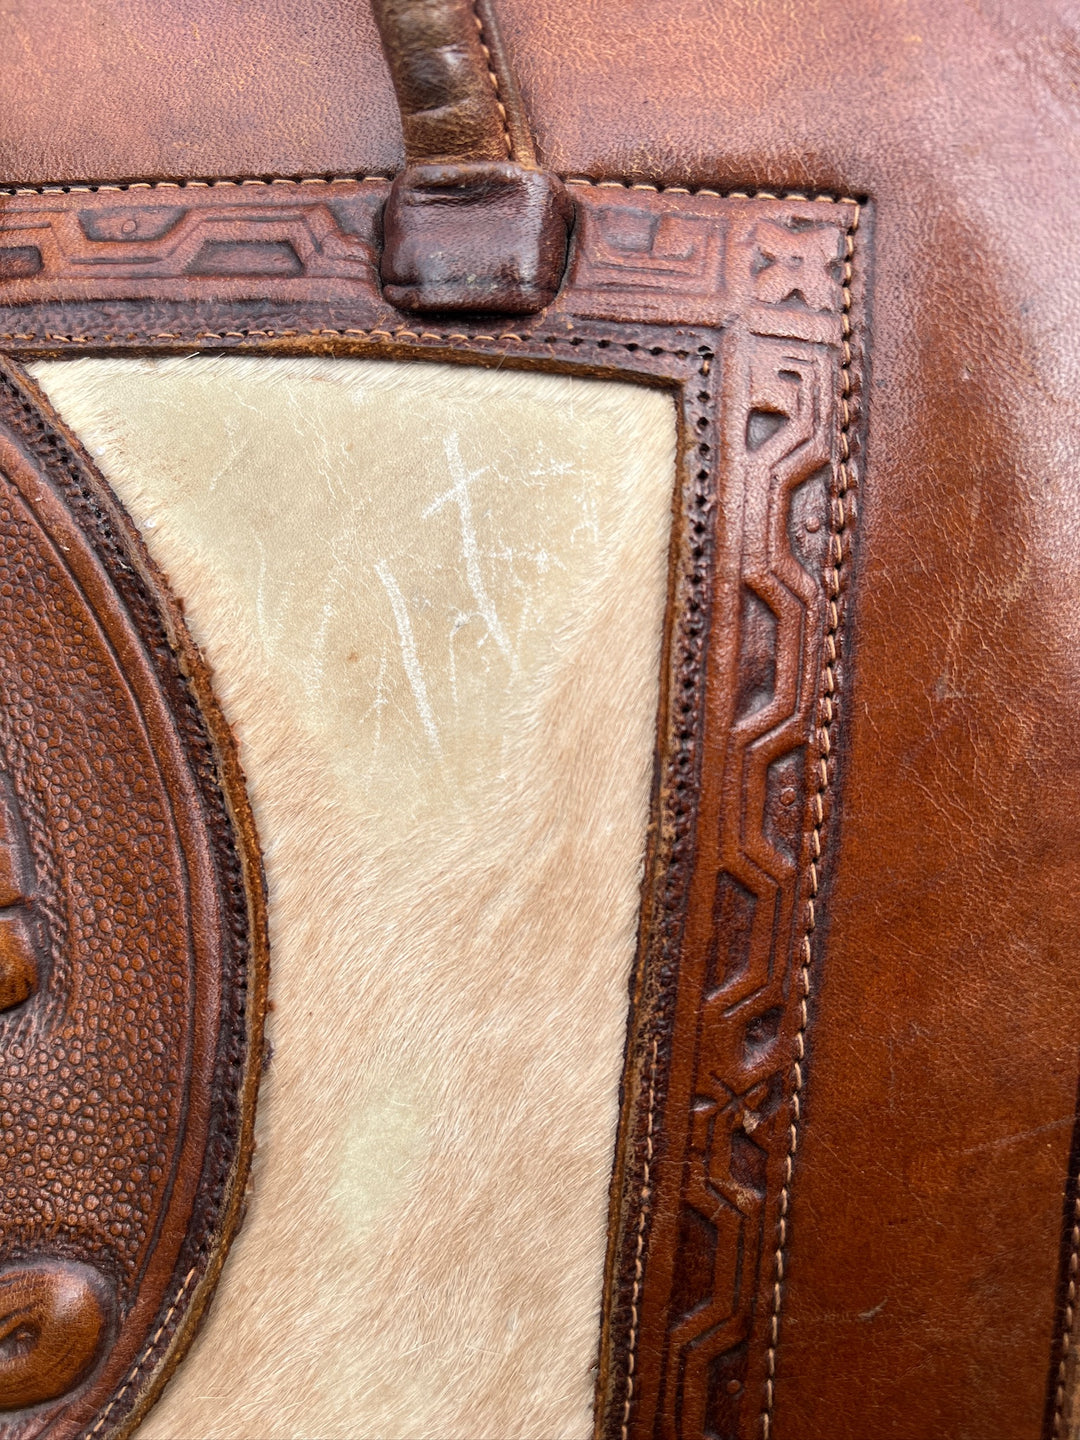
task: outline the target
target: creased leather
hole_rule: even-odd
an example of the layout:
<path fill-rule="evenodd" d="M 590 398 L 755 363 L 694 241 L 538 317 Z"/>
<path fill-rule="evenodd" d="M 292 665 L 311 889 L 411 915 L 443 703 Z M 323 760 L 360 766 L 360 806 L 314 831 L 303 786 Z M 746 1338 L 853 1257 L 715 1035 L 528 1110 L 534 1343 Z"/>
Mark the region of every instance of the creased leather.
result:
<path fill-rule="evenodd" d="M 564 185 L 554 176 L 507 162 L 481 164 L 411 165 L 393 182 L 383 218 L 384 246 L 381 269 L 387 299 L 398 308 L 417 311 L 533 314 L 551 303 L 557 294 L 566 264 L 568 234 L 574 210 Z"/>

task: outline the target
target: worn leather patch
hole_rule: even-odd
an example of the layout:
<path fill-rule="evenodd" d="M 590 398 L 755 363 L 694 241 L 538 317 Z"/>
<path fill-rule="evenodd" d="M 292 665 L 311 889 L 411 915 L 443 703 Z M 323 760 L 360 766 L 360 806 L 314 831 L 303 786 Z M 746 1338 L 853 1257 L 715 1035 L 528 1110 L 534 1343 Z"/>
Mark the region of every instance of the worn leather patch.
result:
<path fill-rule="evenodd" d="M 121 513 L 83 455 L 63 435 L 39 393 L 6 362 L 0 367 L 0 1097 L 0 1434 L 10 1439 L 124 1435 L 143 1412 L 188 1341 L 237 1222 L 248 1155 L 265 977 L 261 877 L 239 769 L 206 677 L 179 615 Z"/>

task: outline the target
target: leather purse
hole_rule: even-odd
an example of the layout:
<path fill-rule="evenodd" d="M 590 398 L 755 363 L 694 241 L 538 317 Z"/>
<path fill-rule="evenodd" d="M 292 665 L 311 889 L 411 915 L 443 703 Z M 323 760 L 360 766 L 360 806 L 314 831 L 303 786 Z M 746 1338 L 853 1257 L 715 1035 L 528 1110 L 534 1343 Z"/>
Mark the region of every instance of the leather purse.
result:
<path fill-rule="evenodd" d="M 611 0 L 283 0 L 259 13 L 218 0 L 10 0 L 0 181 L 0 1437 L 61 1440 L 564 1440 L 1066 1440 L 1079 1434 L 1074 1314 L 1080 1247 L 1077 930 L 1078 497 L 1073 386 L 1077 23 L 1056 4 Z"/>

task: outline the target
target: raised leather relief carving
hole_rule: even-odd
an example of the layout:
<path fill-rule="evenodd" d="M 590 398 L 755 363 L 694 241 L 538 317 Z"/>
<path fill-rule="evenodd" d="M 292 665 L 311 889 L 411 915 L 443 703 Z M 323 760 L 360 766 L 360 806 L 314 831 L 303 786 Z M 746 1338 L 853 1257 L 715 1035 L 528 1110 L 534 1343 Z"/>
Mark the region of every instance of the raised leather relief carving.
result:
<path fill-rule="evenodd" d="M 357 281 L 371 287 L 377 271 L 376 244 L 379 219 L 387 188 L 385 183 L 304 186 L 290 182 L 281 187 L 225 185 L 41 193 L 19 192 L 0 199 L 0 291 L 20 305 L 47 298 L 162 296 L 176 293 L 178 283 L 211 279 L 217 294 L 263 296 L 268 282 L 285 297 L 327 295 L 326 281 Z M 223 278 L 234 282 L 222 291 Z"/>
<path fill-rule="evenodd" d="M 37 391 L 4 361 L 0 364 L 0 1133 L 0 1435 L 18 1440 L 37 1435 L 105 1437 L 128 1433 L 175 1362 L 206 1299 L 237 1220 L 248 1156 L 265 964 L 259 868 L 238 766 L 199 659 L 120 511 L 84 457 L 64 437 Z"/>
<path fill-rule="evenodd" d="M 0 191 L 0 340 L 13 349 L 45 338 L 99 340 L 199 338 L 287 338 L 315 326 L 344 336 L 403 329 L 403 319 L 382 294 L 377 277 L 380 219 L 391 188 L 387 179 L 256 182 L 57 192 Z M 842 340 L 838 281 L 816 251 L 822 245 L 821 202 L 730 199 L 707 193 L 660 192 L 570 180 L 576 218 L 565 283 L 546 312 L 547 319 L 594 318 L 633 323 L 725 326 L 741 313 L 752 331 L 839 345 Z M 6 254 L 26 251 L 29 238 L 40 261 L 32 270 L 3 262 Z M 126 302 L 154 302 L 134 330 Z"/>
<path fill-rule="evenodd" d="M 16 1411 L 54 1400 L 70 1391 L 84 1378 L 98 1356 L 110 1317 L 112 1298 L 102 1277 L 88 1267 L 69 1263 L 44 1263 L 0 1272 L 0 1411 Z"/>
<path fill-rule="evenodd" d="M 34 870 L 28 849 L 25 829 L 19 814 L 18 802 L 8 776 L 0 773 L 0 1011 L 8 1010 L 26 1000 L 38 986 L 41 950 L 40 933 L 43 917 L 33 905 L 35 887 Z"/>

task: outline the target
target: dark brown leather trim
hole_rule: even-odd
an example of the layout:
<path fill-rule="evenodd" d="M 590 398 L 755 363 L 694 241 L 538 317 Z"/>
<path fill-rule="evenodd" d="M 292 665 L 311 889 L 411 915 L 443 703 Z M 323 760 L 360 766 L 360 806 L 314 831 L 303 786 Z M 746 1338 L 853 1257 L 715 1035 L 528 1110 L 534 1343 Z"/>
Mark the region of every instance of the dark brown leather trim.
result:
<path fill-rule="evenodd" d="M 563 280 L 573 208 L 562 182 L 546 173 L 504 162 L 410 166 L 393 182 L 383 215 L 384 243 L 381 271 L 387 299 L 397 308 L 411 312 L 532 314 L 552 304 Z"/>

